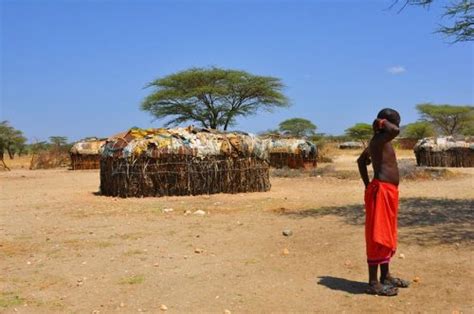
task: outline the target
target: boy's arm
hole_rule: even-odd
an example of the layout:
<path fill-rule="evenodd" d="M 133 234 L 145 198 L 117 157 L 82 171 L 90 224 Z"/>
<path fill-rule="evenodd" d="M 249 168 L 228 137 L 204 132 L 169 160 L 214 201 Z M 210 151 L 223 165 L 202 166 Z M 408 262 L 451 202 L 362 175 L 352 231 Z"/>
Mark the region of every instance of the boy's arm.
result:
<path fill-rule="evenodd" d="M 370 163 L 371 162 L 369 152 L 367 147 L 361 154 L 357 160 L 359 172 L 362 179 L 366 188 L 369 185 L 370 181 L 368 173 L 367 167 Z"/>
<path fill-rule="evenodd" d="M 398 126 L 385 119 L 382 119 L 376 118 L 373 123 L 373 127 L 377 135 L 373 137 L 375 141 L 379 141 L 385 143 L 390 141 L 394 139 L 400 132 L 400 130 Z"/>

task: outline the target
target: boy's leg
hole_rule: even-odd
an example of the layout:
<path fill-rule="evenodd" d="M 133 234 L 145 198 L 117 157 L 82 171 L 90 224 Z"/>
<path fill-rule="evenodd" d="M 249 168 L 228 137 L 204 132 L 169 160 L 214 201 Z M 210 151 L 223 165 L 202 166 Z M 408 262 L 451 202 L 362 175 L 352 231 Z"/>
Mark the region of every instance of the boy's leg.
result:
<path fill-rule="evenodd" d="M 376 295 L 385 296 L 394 296 L 398 294 L 398 288 L 394 287 L 393 285 L 389 284 L 388 285 L 378 281 L 377 275 L 378 269 L 378 265 L 370 265 L 368 266 L 369 272 L 369 287 L 367 291 L 367 293 Z"/>
<path fill-rule="evenodd" d="M 369 285 L 373 285 L 378 283 L 377 272 L 378 274 L 378 265 L 370 265 L 368 266 L 369 272 Z"/>
<path fill-rule="evenodd" d="M 380 265 L 381 271 L 380 282 L 383 284 L 390 284 L 394 286 L 394 287 L 405 288 L 409 287 L 410 283 L 409 281 L 398 278 L 391 276 L 390 272 L 389 271 L 389 265 L 387 262 L 386 264 L 382 264 Z"/>
<path fill-rule="evenodd" d="M 380 265 L 381 272 L 380 281 L 381 283 L 385 283 L 385 281 L 389 275 L 389 263 L 385 263 Z"/>

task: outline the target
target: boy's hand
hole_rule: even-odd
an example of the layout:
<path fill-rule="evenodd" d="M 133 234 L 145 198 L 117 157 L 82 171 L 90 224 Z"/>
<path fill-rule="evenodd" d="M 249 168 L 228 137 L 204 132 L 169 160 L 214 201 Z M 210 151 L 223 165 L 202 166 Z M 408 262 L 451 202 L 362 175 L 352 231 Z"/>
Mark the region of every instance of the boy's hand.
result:
<path fill-rule="evenodd" d="M 374 131 L 376 131 L 376 132 L 384 129 L 384 125 L 387 120 L 386 119 L 382 119 L 376 118 L 374 121 L 372 126 Z"/>

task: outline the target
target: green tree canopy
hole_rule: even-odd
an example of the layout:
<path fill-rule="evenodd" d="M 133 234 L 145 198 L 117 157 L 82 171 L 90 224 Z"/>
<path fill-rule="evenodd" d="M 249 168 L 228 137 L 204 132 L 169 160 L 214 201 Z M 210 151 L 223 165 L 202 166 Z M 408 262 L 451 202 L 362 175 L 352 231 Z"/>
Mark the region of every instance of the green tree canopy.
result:
<path fill-rule="evenodd" d="M 67 144 L 68 138 L 64 136 L 50 136 L 49 139 L 50 143 L 54 145 L 55 147 L 59 147 L 64 146 Z"/>
<path fill-rule="evenodd" d="M 301 118 L 292 118 L 284 121 L 279 124 L 279 129 L 282 133 L 297 137 L 310 136 L 314 135 L 317 128 L 315 124 L 314 124 L 309 120 Z"/>
<path fill-rule="evenodd" d="M 436 31 L 452 38 L 454 42 L 469 41 L 474 41 L 474 2 L 471 0 L 452 0 L 449 5 L 445 6 L 445 11 L 443 16 L 454 21 L 449 25 L 443 25 Z M 404 9 L 408 5 L 429 7 L 436 0 L 403 0 L 403 5 L 400 11 Z M 395 0 L 392 5 L 393 8 L 400 0 Z"/>
<path fill-rule="evenodd" d="M 427 137 L 431 137 L 435 135 L 436 134 L 435 130 L 433 126 L 430 122 L 422 121 L 412 123 L 408 124 L 404 127 L 403 134 L 403 136 L 406 137 L 414 139 L 421 139 Z"/>
<path fill-rule="evenodd" d="M 361 141 L 365 146 L 369 139 L 373 136 L 373 130 L 372 125 L 365 123 L 356 123 L 355 125 L 345 130 L 345 134 L 350 138 L 351 138 L 352 140 Z"/>
<path fill-rule="evenodd" d="M 160 78 L 147 85 L 155 90 L 142 102 L 141 108 L 149 112 L 158 119 L 167 118 L 166 126 L 177 125 L 190 121 L 198 122 L 202 127 L 216 129 L 221 128 L 225 130 L 234 123 L 237 116 L 247 116 L 256 114 L 260 110 L 270 111 L 277 107 L 285 107 L 289 105 L 288 99 L 282 92 L 284 86 L 279 78 L 264 76 L 258 76 L 242 71 L 214 68 L 207 69 L 203 68 L 193 68 Z"/>
<path fill-rule="evenodd" d="M 462 134 L 464 130 L 471 128 L 474 123 L 474 106 L 456 106 L 444 104 L 442 105 L 438 105 L 430 103 L 416 105 L 416 107 L 420 114 L 423 120 L 433 123 L 441 132 L 444 135 L 451 135 Z"/>
<path fill-rule="evenodd" d="M 472 123 L 466 126 L 461 130 L 461 134 L 465 135 L 466 136 L 474 136 L 474 123 Z"/>
<path fill-rule="evenodd" d="M 20 152 L 24 150 L 26 139 L 23 135 L 22 131 L 16 129 L 10 125 L 8 121 L 2 121 L 0 124 L 0 158 L 2 161 L 5 151 L 9 154 L 10 158 L 13 159 L 15 154 Z"/>
<path fill-rule="evenodd" d="M 258 135 L 264 137 L 268 136 L 270 137 L 275 136 L 279 136 L 281 135 L 279 130 L 277 129 L 267 129 L 269 130 L 265 130 L 258 133 Z"/>

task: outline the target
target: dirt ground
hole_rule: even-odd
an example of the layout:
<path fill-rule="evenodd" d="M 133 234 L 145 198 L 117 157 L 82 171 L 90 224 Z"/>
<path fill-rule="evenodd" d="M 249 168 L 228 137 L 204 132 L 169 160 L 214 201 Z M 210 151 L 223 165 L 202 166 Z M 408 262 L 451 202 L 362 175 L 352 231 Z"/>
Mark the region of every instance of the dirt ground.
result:
<path fill-rule="evenodd" d="M 418 281 L 392 298 L 375 297 L 365 294 L 367 275 L 365 257 L 362 201 L 363 185 L 358 179 L 341 179 L 323 175 L 319 177 L 272 178 L 272 190 L 265 193 L 133 199 L 114 198 L 97 195 L 99 183 L 99 171 L 40 170 L 32 171 L 17 166 L 10 172 L 0 172 L 0 312 L 12 313 L 59 312 L 75 313 L 158 312 L 163 304 L 171 312 L 231 313 L 307 312 L 389 313 L 412 312 L 473 313 L 474 282 L 473 247 L 474 169 L 464 169 L 462 175 L 445 180 L 403 181 L 400 187 L 399 249 L 392 265 L 393 272 L 405 278 Z M 339 169 L 356 171 L 354 154 L 337 157 L 333 165 Z M 183 213 L 187 211 L 205 210 L 205 216 Z M 284 229 L 292 229 L 293 235 L 286 237 L 281 234 Z M 172 207 L 171 213 L 162 211 Z"/>

